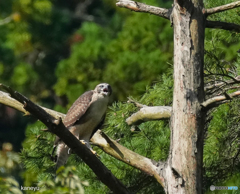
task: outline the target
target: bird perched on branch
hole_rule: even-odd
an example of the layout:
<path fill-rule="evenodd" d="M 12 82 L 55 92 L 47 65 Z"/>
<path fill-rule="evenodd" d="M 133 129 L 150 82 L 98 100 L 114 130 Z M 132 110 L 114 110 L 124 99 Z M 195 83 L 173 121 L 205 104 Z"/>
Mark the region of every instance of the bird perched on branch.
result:
<path fill-rule="evenodd" d="M 97 130 L 103 123 L 109 100 L 112 90 L 110 85 L 106 83 L 98 84 L 94 90 L 88 91 L 83 94 L 76 100 L 68 111 L 63 121 L 64 125 L 69 129 L 71 133 L 83 143 L 95 154 L 91 147 L 89 143 L 90 139 Z M 70 150 L 68 146 L 57 137 L 55 143 L 53 153 L 57 146 L 57 155 L 56 170 L 61 166 L 65 164 L 70 154 L 69 150 Z"/>

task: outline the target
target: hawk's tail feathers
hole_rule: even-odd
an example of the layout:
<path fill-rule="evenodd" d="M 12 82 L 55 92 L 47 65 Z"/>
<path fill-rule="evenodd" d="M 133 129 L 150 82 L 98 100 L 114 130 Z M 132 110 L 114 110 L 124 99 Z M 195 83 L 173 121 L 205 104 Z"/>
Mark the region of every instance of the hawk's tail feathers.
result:
<path fill-rule="evenodd" d="M 69 150 L 68 146 L 67 146 L 64 144 L 59 144 L 57 150 L 57 155 L 56 170 L 58 169 L 58 168 L 66 163 L 68 158 L 70 154 L 69 155 Z"/>

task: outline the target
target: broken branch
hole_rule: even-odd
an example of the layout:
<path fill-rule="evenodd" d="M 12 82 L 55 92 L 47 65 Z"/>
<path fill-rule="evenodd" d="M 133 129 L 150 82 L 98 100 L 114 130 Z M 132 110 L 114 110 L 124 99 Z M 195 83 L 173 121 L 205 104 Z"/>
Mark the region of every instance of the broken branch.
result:
<path fill-rule="evenodd" d="M 133 114 L 129 117 L 126 120 L 127 124 L 130 125 L 138 125 L 143 122 L 154 120 L 166 119 L 170 118 L 172 109 L 172 107 L 168 106 L 155 106 L 149 107 L 151 106 L 146 106 L 142 108 L 137 112 Z"/>

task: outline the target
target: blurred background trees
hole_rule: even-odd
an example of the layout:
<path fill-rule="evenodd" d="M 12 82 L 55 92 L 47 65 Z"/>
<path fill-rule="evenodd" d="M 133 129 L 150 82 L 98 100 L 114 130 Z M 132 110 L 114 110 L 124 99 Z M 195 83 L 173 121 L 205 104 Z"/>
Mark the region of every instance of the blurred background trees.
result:
<path fill-rule="evenodd" d="M 136 110 L 134 106 L 126 103 L 127 97 L 131 96 L 146 105 L 171 105 L 173 81 L 172 74 L 173 33 L 168 21 L 156 16 L 132 12 L 128 10 L 116 8 L 115 1 L 107 0 L 100 1 L 94 0 L 9 0 L 0 2 L 0 82 L 10 86 L 39 104 L 65 113 L 70 106 L 84 91 L 92 89 L 100 82 L 107 82 L 113 86 L 113 104 L 109 109 L 104 131 L 114 139 L 120 139 L 121 144 L 138 153 L 155 160 L 166 159 L 168 152 L 170 132 L 167 121 L 158 121 L 143 123 L 133 130 L 125 123 L 125 119 Z M 62 174 L 59 178 L 62 184 L 53 181 L 54 165 L 49 156 L 52 146 L 54 137 L 39 130 L 45 126 L 30 117 L 24 117 L 16 111 L 0 104 L 0 144 L 2 156 L 0 161 L 9 161 L 0 163 L 0 188 L 8 191 L 16 189 L 17 185 L 36 186 L 48 188 L 37 192 L 82 192 L 81 188 L 85 188 L 85 193 L 108 193 L 109 191 L 79 158 L 72 154 L 67 164 L 74 167 L 67 167 L 62 169 Z M 238 149 L 240 137 L 238 121 L 239 115 L 238 107 L 239 101 L 236 100 L 220 107 L 210 115 L 214 119 L 210 122 L 206 138 L 204 162 L 206 171 L 206 190 L 212 184 L 222 184 L 230 179 L 238 176 L 240 168 Z M 216 74 L 222 69 L 234 69 L 239 75 L 239 33 L 207 29 L 205 47 L 206 83 L 214 79 L 208 72 Z M 154 179 L 112 158 L 94 147 L 101 156 L 101 161 L 134 192 L 143 193 L 161 193 L 161 187 Z M 213 20 L 231 21 L 240 24 L 239 9 L 229 11 L 211 16 Z M 148 4 L 169 8 L 172 2 L 165 0 L 148 0 Z M 221 5 L 222 1 L 205 1 L 206 8 Z M 13 146 L 9 151 L 4 148 L 7 142 Z M 225 169 L 215 169 L 226 161 Z M 10 160 L 12 165 L 10 169 L 6 166 Z M 21 149 L 21 162 L 18 158 Z M 70 186 L 70 181 L 76 184 Z M 225 116 L 226 120 L 221 119 Z"/>

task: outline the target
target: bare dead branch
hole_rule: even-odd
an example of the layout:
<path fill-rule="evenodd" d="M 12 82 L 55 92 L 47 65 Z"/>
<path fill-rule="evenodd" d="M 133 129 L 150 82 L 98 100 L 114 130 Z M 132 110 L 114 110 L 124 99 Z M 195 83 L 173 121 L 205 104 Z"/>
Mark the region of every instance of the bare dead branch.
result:
<path fill-rule="evenodd" d="M 239 25 L 232 23 L 223 22 L 215 21 L 211 21 L 207 20 L 206 23 L 206 27 L 208 28 L 221 29 L 231 31 L 240 32 L 240 25 Z"/>
<path fill-rule="evenodd" d="M 211 98 L 205 101 L 201 104 L 204 108 L 208 108 L 215 107 L 216 103 L 218 105 L 223 103 L 220 102 L 224 102 L 224 103 L 228 101 L 229 100 L 230 100 L 235 97 L 238 97 L 240 95 L 240 91 L 235 91 L 237 92 L 234 92 L 230 94 L 218 96 Z"/>
<path fill-rule="evenodd" d="M 45 111 L 40 107 L 19 93 L 15 91 L 13 91 L 10 87 L 0 84 L 0 86 L 9 92 L 12 97 L 24 105 L 24 109 L 33 115 L 37 118 L 47 126 L 51 132 L 55 134 L 83 160 L 93 171 L 97 175 L 101 182 L 102 182 L 111 189 L 114 193 L 118 193 L 120 194 L 124 193 L 128 194 L 130 193 L 127 189 L 106 167 L 95 155 L 72 134 L 64 125 L 61 119 L 56 120 L 56 119 Z"/>
<path fill-rule="evenodd" d="M 143 122 L 154 120 L 166 119 L 170 118 L 171 114 L 172 107 L 168 106 L 155 106 L 149 107 L 151 106 L 147 106 L 140 109 L 140 110 L 132 115 L 126 119 L 127 124 L 130 125 L 138 125 Z"/>
<path fill-rule="evenodd" d="M 10 97 L 11 96 L 7 93 L 0 91 L 0 103 L 13 108 L 20 111 L 21 113 L 22 111 L 25 115 L 29 115 L 31 114 L 24 109 L 22 104 L 14 99 Z"/>
<path fill-rule="evenodd" d="M 234 2 L 224 5 L 216 7 L 203 10 L 203 13 L 207 16 L 212 15 L 210 14 L 214 14 L 220 12 L 221 12 L 235 8 L 236 8 L 240 6 L 240 1 L 235 1 L 237 2 Z"/>
<path fill-rule="evenodd" d="M 11 98 L 9 94 L 4 92 L 0 91 L 0 103 L 13 108 L 25 114 L 26 115 L 30 115 L 30 113 L 24 109 L 23 104 L 22 104 L 13 98 Z M 48 113 L 57 119 L 58 118 L 64 118 L 65 116 L 64 114 L 47 108 L 41 106 L 39 106 L 43 109 Z"/>
<path fill-rule="evenodd" d="M 120 0 L 115 4 L 119 7 L 121 7 L 129 9 L 136 12 L 143 12 L 153 14 L 162 17 L 166 19 L 170 19 L 170 17 L 172 9 L 167 9 L 153 6 L 147 5 L 143 3 L 135 2 L 137 1 L 124 0 Z"/>
<path fill-rule="evenodd" d="M 154 176 L 159 183 L 164 187 L 164 180 L 162 176 L 160 176 L 157 169 L 158 169 L 160 165 L 163 165 L 163 163 L 157 163 L 157 162 L 150 159 L 142 156 L 132 151 L 121 145 L 114 140 L 110 138 L 104 133 L 100 130 L 98 130 L 94 135 L 91 140 L 96 145 L 102 149 L 103 151 L 117 159 L 142 171 L 146 173 L 151 176 Z"/>

